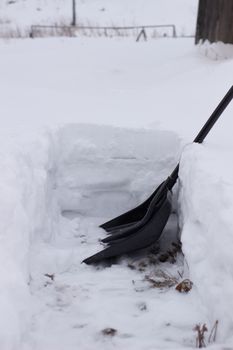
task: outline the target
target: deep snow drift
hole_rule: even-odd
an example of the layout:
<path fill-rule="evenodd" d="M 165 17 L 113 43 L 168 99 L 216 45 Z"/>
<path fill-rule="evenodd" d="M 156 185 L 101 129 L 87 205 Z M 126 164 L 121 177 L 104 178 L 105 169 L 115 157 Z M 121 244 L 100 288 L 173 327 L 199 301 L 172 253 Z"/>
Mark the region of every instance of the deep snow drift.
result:
<path fill-rule="evenodd" d="M 2 349 L 84 349 L 105 348 L 138 349 L 195 347 L 195 335 L 193 328 L 197 322 L 206 322 L 209 328 L 219 319 L 218 342 L 232 347 L 231 331 L 233 322 L 231 314 L 232 276 L 232 185 L 232 104 L 225 112 L 203 146 L 189 145 L 183 149 L 184 144 L 191 141 L 231 84 L 232 60 L 211 61 L 194 47 L 192 40 L 161 40 L 137 44 L 130 40 L 117 41 L 103 40 L 58 40 L 4 42 L 0 44 L 0 80 L 2 130 L 1 135 L 1 267 L 1 291 L 0 306 L 2 315 L 0 343 Z M 169 174 L 182 152 L 179 188 L 179 207 L 181 234 L 185 259 L 179 253 L 176 265 L 167 263 L 155 265 L 141 255 L 122 259 L 120 264 L 104 269 L 97 269 L 80 264 L 81 260 L 101 248 L 98 240 L 104 233 L 96 226 L 109 216 L 116 215 L 143 200 L 161 180 Z M 174 288 L 153 289 L 146 276 L 161 280 L 161 269 L 176 281 L 189 276 L 195 285 L 188 295 L 180 295 Z M 115 328 L 118 333 L 113 337 L 106 337 L 100 332 L 107 327 Z M 167 231 L 174 229 L 175 221 L 173 216 Z M 80 126 L 80 122 L 92 124 Z"/>

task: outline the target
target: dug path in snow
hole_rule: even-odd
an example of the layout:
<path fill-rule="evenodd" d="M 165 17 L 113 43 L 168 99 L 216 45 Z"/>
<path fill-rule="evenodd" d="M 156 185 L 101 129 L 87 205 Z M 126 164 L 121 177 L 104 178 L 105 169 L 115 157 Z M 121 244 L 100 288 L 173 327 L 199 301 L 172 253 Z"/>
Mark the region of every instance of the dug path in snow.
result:
<path fill-rule="evenodd" d="M 179 151 L 179 140 L 173 133 L 165 132 L 130 130 L 108 127 L 78 126 L 65 126 L 57 135 L 59 160 L 54 173 L 54 189 L 62 215 L 59 226 L 60 230 L 48 241 L 35 242 L 31 248 L 31 279 L 30 286 L 33 297 L 33 314 L 31 324 L 24 337 L 23 350 L 52 350 L 75 349 L 90 350 L 98 348 L 107 349 L 138 349 L 183 348 L 191 346 L 195 343 L 194 325 L 201 320 L 197 304 L 195 290 L 185 296 L 174 289 L 177 283 L 187 275 L 182 253 L 177 254 L 175 265 L 171 259 L 163 263 L 159 262 L 159 255 L 152 251 L 142 252 L 130 257 L 123 257 L 117 264 L 92 267 L 80 263 L 84 258 L 101 247 L 99 239 L 106 234 L 97 226 L 111 216 L 137 202 L 151 190 L 152 176 L 155 183 L 159 182 L 163 173 L 172 169 L 176 160 L 171 155 Z M 174 213 L 170 219 L 164 233 L 169 239 L 164 245 L 165 239 L 161 240 L 161 251 L 166 251 L 176 239 L 177 229 L 177 219 Z M 164 144 L 164 148 L 157 148 L 155 143 Z"/>
<path fill-rule="evenodd" d="M 195 346 L 194 325 L 206 322 L 209 330 L 218 318 L 219 322 L 217 342 L 223 342 L 216 349 L 232 346 L 233 241 L 232 202 L 233 194 L 232 161 L 232 121 L 233 103 L 226 111 L 203 145 L 189 145 L 182 150 L 182 143 L 190 142 L 232 83 L 232 59 L 226 59 L 225 51 L 212 46 L 203 47 L 204 54 L 211 54 L 213 61 L 200 53 L 191 39 L 159 40 L 137 43 L 130 40 L 45 39 L 1 42 L 0 82 L 2 119 L 0 143 L 0 188 L 1 242 L 0 246 L 1 272 L 1 299 L 0 348 L 6 350 L 32 350 L 117 348 L 142 350 L 167 348 L 176 349 Z M 144 280 L 146 275 L 161 279 L 159 268 L 176 278 L 184 267 L 182 257 L 174 266 L 167 262 L 161 265 L 137 266 L 142 259 L 125 258 L 117 265 L 97 268 L 83 265 L 81 261 L 102 248 L 98 240 L 105 233 L 97 228 L 98 224 L 125 211 L 143 201 L 174 168 L 182 152 L 179 180 L 179 210 L 182 245 L 189 270 L 190 278 L 194 283 L 192 291 L 186 295 L 177 293 L 174 286 L 169 289 L 151 288 L 151 282 Z M 109 327 L 117 329 L 104 336 L 101 331 Z M 42 132 L 40 127 L 48 124 L 52 127 Z M 93 124 L 89 127 L 77 125 L 82 122 Z M 102 124 L 118 126 L 108 128 Z M 28 286 L 32 294 L 32 304 Z"/>
<path fill-rule="evenodd" d="M 38 246 L 33 250 L 34 260 L 34 270 L 32 277 L 31 290 L 33 294 L 35 309 L 30 331 L 26 336 L 27 341 L 23 349 L 41 349 L 48 350 L 79 349 L 86 350 L 98 348 L 107 349 L 140 349 L 183 348 L 194 344 L 195 338 L 193 327 L 199 319 L 195 299 L 195 293 L 184 295 L 177 292 L 175 286 L 179 280 L 184 268 L 182 256 L 178 256 L 176 264 L 167 263 L 153 264 L 146 257 L 128 258 L 122 259 L 121 263 L 107 267 L 88 267 L 80 263 L 80 257 L 83 253 L 88 251 L 88 245 L 97 245 L 97 241 L 100 235 L 100 230 L 96 229 L 96 224 L 100 223 L 102 219 L 76 217 L 72 219 L 73 229 L 70 233 L 70 237 L 60 237 L 52 244 Z M 157 282 L 161 282 L 161 287 L 155 287 L 147 280 L 146 276 Z M 104 334 L 103 331 L 109 328 L 117 331 L 115 335 Z M 167 275 L 165 279 L 161 275 L 161 271 Z M 40 274 L 35 266 L 40 266 Z"/>

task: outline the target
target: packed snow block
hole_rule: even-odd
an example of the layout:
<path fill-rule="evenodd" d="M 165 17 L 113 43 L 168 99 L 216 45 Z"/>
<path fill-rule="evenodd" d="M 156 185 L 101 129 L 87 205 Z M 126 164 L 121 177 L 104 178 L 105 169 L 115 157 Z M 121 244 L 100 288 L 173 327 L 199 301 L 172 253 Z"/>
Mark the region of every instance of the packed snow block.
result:
<path fill-rule="evenodd" d="M 189 267 L 190 277 L 198 291 L 203 307 L 206 322 L 209 328 L 213 326 L 216 320 L 219 320 L 218 339 L 220 341 L 232 340 L 233 314 L 232 315 L 233 305 L 233 215 L 233 178 L 232 165 L 229 161 L 232 157 L 231 152 L 228 148 L 210 145 L 200 145 L 195 144 L 186 147 L 183 153 L 180 165 L 180 191 L 179 195 L 180 211 L 180 217 L 182 229 L 182 233 L 181 237 L 183 246 L 183 250 Z"/>
<path fill-rule="evenodd" d="M 62 211 L 75 211 L 81 215 L 105 217 L 117 215 L 145 199 L 173 168 L 180 152 L 180 140 L 175 133 L 169 131 L 126 129 L 107 126 L 73 125 L 67 125 L 58 132 L 57 146 L 58 158 L 56 172 L 57 176 L 56 185 L 59 189 L 58 200 Z"/>

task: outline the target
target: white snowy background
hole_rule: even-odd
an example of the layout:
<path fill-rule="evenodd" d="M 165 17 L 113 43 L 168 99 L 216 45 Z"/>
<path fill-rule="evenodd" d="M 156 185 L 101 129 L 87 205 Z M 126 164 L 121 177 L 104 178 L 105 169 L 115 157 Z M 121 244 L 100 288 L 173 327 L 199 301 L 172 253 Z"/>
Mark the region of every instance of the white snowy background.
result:
<path fill-rule="evenodd" d="M 135 37 L 111 38 L 80 38 L 1 39 L 0 44 L 0 260 L 0 349 L 10 350 L 136 349 L 140 350 L 196 348 L 194 325 L 206 323 L 208 330 L 206 341 L 215 322 L 219 321 L 216 343 L 208 345 L 213 349 L 231 349 L 233 345 L 233 172 L 232 103 L 226 110 L 202 146 L 190 143 L 228 89 L 232 86 L 233 58 L 233 46 L 221 44 L 194 46 L 194 38 L 159 38 L 135 43 Z M 98 240 L 106 235 L 97 225 L 143 201 L 163 179 L 167 177 L 180 159 L 179 183 L 177 187 L 178 201 L 175 206 L 178 213 L 184 257 L 180 254 L 174 264 L 166 263 L 154 264 L 146 257 L 125 257 L 116 265 L 98 268 L 81 264 L 81 260 L 103 248 Z M 197 0 L 124 0 L 77 0 L 77 17 L 80 24 L 107 25 L 175 24 L 179 35 L 192 36 L 195 31 Z M 26 34 L 32 24 L 71 23 L 71 4 L 67 1 L 20 0 L 10 1 L 0 0 L 0 31 L 2 36 L 14 29 Z M 193 289 L 186 295 L 177 292 L 174 285 L 169 288 L 152 288 L 145 275 L 157 280 L 161 277 L 161 271 L 178 282 L 187 277 L 193 282 Z M 110 327 L 117 331 L 114 336 L 103 335 L 102 330 Z M 174 230 L 173 215 L 165 231 L 168 236 Z"/>

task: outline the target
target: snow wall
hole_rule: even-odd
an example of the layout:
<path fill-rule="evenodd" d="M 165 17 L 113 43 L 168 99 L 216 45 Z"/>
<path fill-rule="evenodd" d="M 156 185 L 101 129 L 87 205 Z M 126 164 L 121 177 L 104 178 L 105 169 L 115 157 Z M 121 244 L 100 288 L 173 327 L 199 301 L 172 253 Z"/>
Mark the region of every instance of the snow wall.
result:
<path fill-rule="evenodd" d="M 30 325 L 30 313 L 33 307 L 30 296 L 30 247 L 38 242 L 48 242 L 63 234 L 62 212 L 72 211 L 88 217 L 97 216 L 105 218 L 116 215 L 140 202 L 172 171 L 180 152 L 180 140 L 174 133 L 164 131 L 130 130 L 111 127 L 80 125 L 67 125 L 51 130 L 25 130 L 18 127 L 17 131 L 13 130 L 4 130 L 1 134 L 1 143 L 0 162 L 1 166 L 0 181 L 0 211 L 1 215 L 0 232 L 1 285 L 0 302 L 1 323 L 0 332 L 0 348 L 6 350 L 20 349 L 21 340 Z"/>
<path fill-rule="evenodd" d="M 179 197 L 180 209 L 180 217 L 182 229 L 182 238 L 183 250 L 189 267 L 190 277 L 194 284 L 204 308 L 205 318 L 210 330 L 216 321 L 219 321 L 217 341 L 220 342 L 232 341 L 233 337 L 233 317 L 232 313 L 233 307 L 233 228 L 233 177 L 231 160 L 232 156 L 229 147 L 222 147 L 210 144 L 206 145 L 193 144 L 184 148 L 180 166 L 180 193 Z"/>
<path fill-rule="evenodd" d="M 106 126 L 68 125 L 59 130 L 57 134 L 56 183 L 58 190 L 58 200 L 62 211 L 75 211 L 81 215 L 99 217 L 110 217 L 119 214 L 144 200 L 164 178 L 169 175 L 176 163 L 180 153 L 180 141 L 176 134 L 168 131 L 134 130 Z"/>
<path fill-rule="evenodd" d="M 46 232 L 47 237 L 43 237 L 45 239 L 50 239 L 49 235 L 51 234 L 53 225 L 55 221 L 52 212 L 55 207 L 51 202 L 53 198 L 51 194 L 52 185 L 51 181 L 52 177 L 50 172 L 52 168 L 53 157 L 51 150 L 52 143 L 48 134 L 41 132 L 39 137 L 31 131 L 29 132 L 1 130 L 0 164 L 1 168 L 0 179 L 0 214 L 1 218 L 0 223 L 0 273 L 1 277 L 0 298 L 0 311 L 1 315 L 0 328 L 0 348 L 5 350 L 8 349 L 19 349 L 20 340 L 29 321 L 30 297 L 28 286 L 30 282 L 29 254 L 30 242 L 35 239 L 37 235 L 42 237 Z"/>

